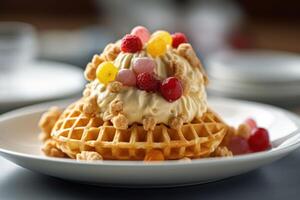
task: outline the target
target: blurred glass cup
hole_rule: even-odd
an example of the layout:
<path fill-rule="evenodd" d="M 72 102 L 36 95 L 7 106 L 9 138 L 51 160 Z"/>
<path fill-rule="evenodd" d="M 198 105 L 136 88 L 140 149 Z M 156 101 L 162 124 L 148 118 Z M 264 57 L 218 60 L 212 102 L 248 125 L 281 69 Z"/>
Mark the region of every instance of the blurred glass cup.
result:
<path fill-rule="evenodd" d="M 34 28 L 32 25 L 20 22 L 0 22 L 0 74 L 3 74 L 3 72 L 10 72 L 22 66 L 27 66 L 23 63 L 30 62 L 35 58 L 36 54 L 36 33 Z"/>

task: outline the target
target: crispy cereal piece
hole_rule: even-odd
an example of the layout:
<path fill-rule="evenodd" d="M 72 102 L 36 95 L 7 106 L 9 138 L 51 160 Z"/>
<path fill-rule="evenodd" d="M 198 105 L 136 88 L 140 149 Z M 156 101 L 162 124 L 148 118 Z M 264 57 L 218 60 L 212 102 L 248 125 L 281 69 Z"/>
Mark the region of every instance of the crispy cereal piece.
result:
<path fill-rule="evenodd" d="M 104 50 L 102 54 L 105 58 L 107 61 L 111 61 L 115 60 L 118 55 L 121 51 L 119 45 L 115 43 L 111 43 L 107 45 Z"/>
<path fill-rule="evenodd" d="M 84 160 L 88 161 L 103 160 L 103 158 L 99 153 L 91 151 L 82 151 L 82 152 L 77 154 L 76 156 L 76 160 Z"/>
<path fill-rule="evenodd" d="M 90 117 L 94 117 L 99 113 L 99 109 L 97 101 L 97 96 L 95 95 L 91 96 L 90 96 L 85 99 L 81 109 L 82 109 L 82 111 L 86 116 Z"/>
<path fill-rule="evenodd" d="M 85 75 L 86 80 L 91 81 L 95 79 L 96 79 L 96 74 L 97 66 L 96 66 L 92 63 L 88 63 L 84 72 L 84 77 Z"/>
<path fill-rule="evenodd" d="M 155 127 L 157 122 L 155 118 L 151 116 L 146 116 L 145 118 L 144 116 L 143 122 L 143 126 L 144 130 L 149 131 L 153 131 Z"/>
<path fill-rule="evenodd" d="M 183 124 L 184 123 L 182 118 L 180 117 L 175 117 L 171 118 L 169 122 L 169 126 L 174 129 L 177 130 L 181 129 L 181 128 Z"/>
<path fill-rule="evenodd" d="M 177 49 L 177 53 L 181 56 L 187 59 L 193 68 L 194 67 L 198 67 L 203 75 L 204 81 L 204 82 L 207 86 L 208 82 L 208 78 L 204 69 L 201 63 L 191 45 L 192 44 L 187 43 L 183 43 L 179 45 Z"/>
<path fill-rule="evenodd" d="M 51 107 L 47 112 L 43 114 L 39 122 L 39 127 L 41 128 L 42 132 L 39 137 L 41 141 L 44 141 L 50 138 L 50 136 L 52 129 L 54 126 L 56 122 L 60 116 L 62 112 L 61 111 L 58 107 Z"/>
<path fill-rule="evenodd" d="M 57 148 L 56 143 L 54 140 L 50 139 L 49 139 L 47 140 L 46 140 L 42 148 L 42 150 L 45 154 L 46 155 L 52 157 L 62 157 L 60 158 L 66 157 L 66 154 L 61 151 L 61 150 Z"/>
<path fill-rule="evenodd" d="M 148 162 L 149 161 L 163 161 L 165 160 L 162 151 L 154 149 L 150 150 L 150 151 L 146 153 L 144 160 L 144 161 Z"/>
<path fill-rule="evenodd" d="M 122 114 L 118 114 L 118 115 L 113 117 L 111 121 L 112 121 L 113 125 L 116 129 L 122 130 L 126 130 L 128 127 L 128 123 L 129 123 L 127 118 Z"/>
<path fill-rule="evenodd" d="M 113 100 L 115 101 L 111 102 L 110 107 L 110 113 L 115 116 L 122 112 L 123 110 L 123 102 L 119 100 Z"/>
<path fill-rule="evenodd" d="M 100 55 L 94 55 L 93 60 L 92 58 L 92 62 L 88 63 L 87 65 L 84 73 L 86 80 L 91 81 L 96 79 L 96 71 L 98 67 L 101 63 L 105 61 L 105 60 L 104 56 Z"/>
<path fill-rule="evenodd" d="M 190 91 L 190 83 L 189 79 L 185 77 L 181 77 L 180 79 L 182 84 L 183 90 L 183 95 L 185 95 L 185 96 L 189 95 Z"/>
<path fill-rule="evenodd" d="M 115 81 L 114 81 L 108 84 L 108 90 L 113 93 L 118 93 L 122 90 L 123 86 L 121 82 Z"/>
<path fill-rule="evenodd" d="M 93 56 L 92 63 L 97 67 L 102 63 L 106 60 L 105 59 L 104 56 L 100 55 L 97 55 L 97 54 Z"/>
<path fill-rule="evenodd" d="M 219 146 L 215 151 L 216 152 L 213 152 L 212 156 L 217 157 L 232 157 L 233 155 L 233 154 L 227 147 L 223 146 Z"/>
<path fill-rule="evenodd" d="M 251 127 L 247 124 L 243 123 L 241 124 L 240 124 L 238 128 L 236 133 L 237 135 L 242 137 L 246 139 L 248 139 L 251 133 Z"/>
<path fill-rule="evenodd" d="M 178 161 L 185 162 L 191 162 L 191 159 L 187 157 L 185 157 L 181 159 Z"/>

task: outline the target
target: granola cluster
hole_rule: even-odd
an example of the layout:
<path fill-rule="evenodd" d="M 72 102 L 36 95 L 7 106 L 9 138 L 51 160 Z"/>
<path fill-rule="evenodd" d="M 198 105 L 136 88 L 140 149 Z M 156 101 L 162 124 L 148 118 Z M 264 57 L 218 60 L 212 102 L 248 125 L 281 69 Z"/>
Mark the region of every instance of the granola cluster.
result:
<path fill-rule="evenodd" d="M 100 109 L 97 102 L 97 96 L 95 95 L 91 95 L 93 96 L 89 96 L 85 98 L 84 99 L 83 103 L 84 104 L 80 105 L 80 109 L 86 116 L 91 117 L 96 117 L 99 113 Z"/>
<path fill-rule="evenodd" d="M 221 146 L 217 147 L 217 148 L 213 154 L 214 157 L 232 157 L 233 155 L 233 153 L 225 146 Z"/>
<path fill-rule="evenodd" d="M 39 127 L 41 128 L 42 132 L 39 136 L 40 140 L 45 141 L 51 137 L 51 132 L 56 122 L 59 118 L 62 112 L 61 111 L 58 107 L 51 107 L 47 112 L 43 114 L 39 122 Z"/>
<path fill-rule="evenodd" d="M 77 154 L 76 156 L 76 160 L 94 161 L 97 160 L 103 160 L 103 158 L 99 153 L 92 151 L 82 151 L 82 152 Z"/>
<path fill-rule="evenodd" d="M 118 115 L 113 117 L 111 121 L 112 121 L 113 124 L 116 129 L 125 130 L 128 128 L 128 123 L 129 123 L 127 118 L 126 116 L 122 114 L 118 114 Z"/>
<path fill-rule="evenodd" d="M 94 55 L 94 56 L 91 62 L 87 64 L 84 74 L 86 79 L 89 81 L 95 80 L 96 78 L 96 72 L 99 65 L 105 61 L 113 61 L 117 56 L 120 52 L 120 49 L 119 44 L 109 43 L 105 48 L 102 54 L 100 55 Z"/>
<path fill-rule="evenodd" d="M 153 131 L 156 125 L 156 123 L 157 123 L 155 118 L 151 116 L 146 116 L 145 118 L 144 116 L 143 122 L 143 126 L 144 130 L 149 131 Z"/>
<path fill-rule="evenodd" d="M 122 90 L 123 86 L 123 85 L 122 83 L 117 81 L 114 81 L 108 84 L 108 90 L 113 93 L 118 93 Z"/>
<path fill-rule="evenodd" d="M 186 116 L 181 114 L 182 115 L 180 115 L 176 117 L 171 118 L 169 122 L 169 126 L 172 128 L 177 130 L 181 129 L 181 128 L 183 124 L 186 120 Z"/>
<path fill-rule="evenodd" d="M 45 141 L 43 146 L 42 149 L 42 150 L 45 154 L 46 155 L 52 157 L 66 157 L 66 154 L 62 152 L 58 147 L 57 149 L 56 143 L 57 142 L 52 139 L 49 139 Z"/>
<path fill-rule="evenodd" d="M 208 82 L 208 78 L 202 65 L 196 54 L 191 45 L 192 44 L 187 43 L 183 43 L 178 46 L 177 51 L 178 55 L 179 55 L 187 59 L 188 60 L 192 67 L 196 67 L 199 68 L 204 77 L 204 82 L 207 86 Z"/>

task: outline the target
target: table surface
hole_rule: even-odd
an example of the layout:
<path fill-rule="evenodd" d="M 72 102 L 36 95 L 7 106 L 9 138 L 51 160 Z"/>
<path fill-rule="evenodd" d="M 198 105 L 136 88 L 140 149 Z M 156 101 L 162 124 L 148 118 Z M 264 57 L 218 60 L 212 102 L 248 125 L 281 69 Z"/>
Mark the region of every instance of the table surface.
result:
<path fill-rule="evenodd" d="M 249 200 L 253 199 L 257 200 L 262 199 L 266 200 L 271 199 L 299 199 L 300 193 L 300 149 L 288 156 L 276 162 L 245 174 L 216 182 L 205 184 L 186 187 L 181 187 L 162 189 L 132 189 L 100 187 L 96 186 L 84 185 L 72 182 L 62 180 L 39 174 L 20 167 L 0 157 L 0 199 L 31 199 L 29 200 L 41 199 L 45 200 L 50 199 L 70 199 L 74 200 L 81 199 L 144 199 L 170 199 L 174 200 L 179 199 L 207 199 L 211 200 L 226 199 L 232 200 L 237 199 Z"/>

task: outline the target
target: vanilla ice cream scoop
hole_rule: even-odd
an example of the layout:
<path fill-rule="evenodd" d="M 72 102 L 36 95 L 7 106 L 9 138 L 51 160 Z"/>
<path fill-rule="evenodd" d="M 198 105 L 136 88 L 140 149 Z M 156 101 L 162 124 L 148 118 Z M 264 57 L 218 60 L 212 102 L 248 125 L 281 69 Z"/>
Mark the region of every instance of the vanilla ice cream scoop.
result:
<path fill-rule="evenodd" d="M 185 122 L 190 122 L 195 118 L 201 117 L 207 110 L 207 99 L 205 89 L 205 76 L 200 67 L 192 66 L 191 61 L 182 56 L 178 52 L 171 48 L 169 48 L 164 56 L 152 58 L 155 61 L 156 65 L 154 69 L 155 74 L 162 79 L 164 79 L 172 75 L 175 71 L 169 65 L 176 63 L 180 69 L 180 76 L 186 81 L 185 83 L 188 88 L 188 92 L 186 93 L 177 100 L 173 102 L 169 102 L 164 99 L 159 92 L 149 92 L 141 90 L 136 87 L 130 87 L 124 86 L 120 92 L 116 93 L 111 92 L 106 85 L 100 83 L 97 79 L 91 82 L 88 86 L 91 92 L 91 95 L 95 95 L 98 97 L 97 102 L 100 109 L 99 116 L 107 120 L 111 115 L 110 104 L 115 101 L 119 101 L 123 103 L 123 109 L 122 113 L 127 117 L 129 125 L 134 123 L 138 123 L 142 124 L 145 117 L 150 116 L 154 118 L 157 123 L 163 123 L 168 125 L 171 118 L 181 115 L 185 116 Z M 135 60 L 142 57 L 152 57 L 144 50 L 137 53 L 128 53 L 120 52 L 112 63 L 119 69 L 132 69 Z"/>

